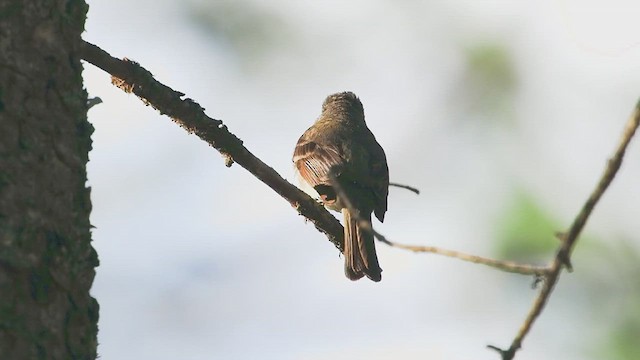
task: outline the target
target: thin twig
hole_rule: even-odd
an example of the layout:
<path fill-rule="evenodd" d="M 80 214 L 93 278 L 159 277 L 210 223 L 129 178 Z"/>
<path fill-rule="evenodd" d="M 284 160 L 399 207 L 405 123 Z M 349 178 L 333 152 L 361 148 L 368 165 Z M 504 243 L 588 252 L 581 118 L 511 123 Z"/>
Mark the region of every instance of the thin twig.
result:
<path fill-rule="evenodd" d="M 537 266 L 517 263 L 510 261 L 505 261 L 487 258 L 475 255 L 468 254 L 461 252 L 441 248 L 433 246 L 424 246 L 406 245 L 380 239 L 382 241 L 393 247 L 409 250 L 415 252 L 420 252 L 431 253 L 448 257 L 454 258 L 468 262 L 480 264 L 495 268 L 507 272 L 525 275 L 546 276 L 548 272 L 548 268 L 545 266 Z"/>
<path fill-rule="evenodd" d="M 502 261 L 468 254 L 457 251 L 445 249 L 433 246 L 417 246 L 400 244 L 387 239 L 387 237 L 375 230 L 370 222 L 360 217 L 359 212 L 355 210 L 348 196 L 334 174 L 330 172 L 329 176 L 336 193 L 341 200 L 350 211 L 352 215 L 364 230 L 372 233 L 380 241 L 390 246 L 415 252 L 420 252 L 431 253 L 474 263 L 486 265 L 506 272 L 515 273 L 525 275 L 533 275 L 538 277 L 547 275 L 548 269 L 544 267 L 521 264 L 509 261 Z"/>
<path fill-rule="evenodd" d="M 640 124 L 640 102 L 638 102 L 623 131 L 620 141 L 612 158 L 610 158 L 597 185 L 574 220 L 568 231 L 560 237 L 563 241 L 559 248 L 553 261 L 549 266 L 549 270 L 539 294 L 535 300 L 525 320 L 511 344 L 508 350 L 504 350 L 489 344 L 489 348 L 499 352 L 503 360 L 512 360 L 532 326 L 544 308 L 559 278 L 562 268 L 570 264 L 569 259 L 573 248 L 579 236 L 595 206 L 614 178 L 622 163 L 623 158 L 628 145 Z"/>
<path fill-rule="evenodd" d="M 408 185 L 391 182 L 389 184 L 390 187 L 396 187 L 405 189 L 410 191 L 418 195 L 420 194 L 420 190 L 414 187 Z"/>

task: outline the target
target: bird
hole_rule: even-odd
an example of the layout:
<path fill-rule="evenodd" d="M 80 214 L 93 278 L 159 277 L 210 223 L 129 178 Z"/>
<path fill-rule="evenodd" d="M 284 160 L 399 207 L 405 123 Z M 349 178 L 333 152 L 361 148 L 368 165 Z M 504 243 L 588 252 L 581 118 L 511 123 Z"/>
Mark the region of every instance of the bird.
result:
<path fill-rule="evenodd" d="M 364 110 L 361 101 L 353 92 L 346 91 L 330 95 L 323 101 L 321 113 L 313 125 L 304 132 L 297 142 L 294 150 L 293 159 L 295 170 L 303 185 L 314 189 L 323 205 L 330 210 L 342 212 L 344 220 L 344 270 L 347 278 L 354 281 L 366 276 L 371 280 L 378 283 L 381 279 L 381 271 L 376 252 L 373 233 L 358 222 L 365 219 L 370 224 L 373 212 L 379 221 L 383 222 L 387 207 L 389 180 L 389 172 L 385 152 L 365 123 Z"/>

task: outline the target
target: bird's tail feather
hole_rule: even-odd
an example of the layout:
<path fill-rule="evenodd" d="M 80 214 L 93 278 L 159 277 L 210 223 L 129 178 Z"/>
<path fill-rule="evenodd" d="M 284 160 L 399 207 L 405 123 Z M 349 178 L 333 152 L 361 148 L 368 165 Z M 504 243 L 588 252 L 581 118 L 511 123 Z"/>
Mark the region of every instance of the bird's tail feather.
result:
<path fill-rule="evenodd" d="M 345 208 L 343 209 L 345 233 L 344 239 L 345 243 L 344 253 L 345 259 L 345 275 L 351 280 L 357 280 L 361 278 L 365 275 L 373 281 L 377 282 L 381 280 L 381 274 L 382 270 L 380 269 L 376 253 L 373 234 L 365 230 L 359 225 L 356 217 L 352 215 L 349 209 Z M 371 212 L 360 212 L 359 217 L 371 222 Z"/>

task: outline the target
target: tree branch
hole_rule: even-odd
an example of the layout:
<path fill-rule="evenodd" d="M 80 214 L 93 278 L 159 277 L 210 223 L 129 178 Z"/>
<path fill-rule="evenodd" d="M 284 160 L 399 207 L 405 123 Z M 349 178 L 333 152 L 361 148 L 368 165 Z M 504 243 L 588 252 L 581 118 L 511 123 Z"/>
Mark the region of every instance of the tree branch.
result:
<path fill-rule="evenodd" d="M 431 253 L 448 257 L 454 258 L 468 262 L 480 264 L 495 268 L 502 271 L 524 275 L 545 276 L 550 272 L 546 266 L 537 266 L 507 261 L 498 260 L 446 249 L 433 246 L 424 246 L 408 245 L 392 242 L 387 239 L 383 240 L 376 235 L 378 239 L 386 243 L 390 246 L 416 252 Z"/>
<path fill-rule="evenodd" d="M 113 57 L 95 45 L 83 41 L 80 51 L 80 57 L 85 60 L 112 75 L 112 83 L 126 92 L 136 94 L 146 105 L 150 105 L 163 114 L 167 115 L 176 123 L 190 133 L 193 133 L 219 151 L 225 159 L 226 166 L 231 166 L 233 162 L 237 163 L 275 191 L 286 200 L 302 215 L 313 223 L 318 230 L 325 234 L 328 238 L 339 250 L 343 252 L 343 228 L 339 221 L 323 207 L 305 193 L 281 177 L 278 173 L 255 156 L 243 145 L 242 141 L 229 131 L 222 121 L 208 117 L 201 106 L 191 99 L 181 99 L 184 94 L 170 88 L 154 79 L 152 74 L 137 63 L 127 59 L 121 60 Z"/>
<path fill-rule="evenodd" d="M 499 352 L 503 360 L 512 360 L 522 344 L 523 340 L 529 332 L 533 324 L 543 310 L 558 280 L 563 266 L 571 270 L 570 257 L 573 248 L 593 209 L 616 175 L 621 165 L 626 150 L 640 123 L 640 100 L 626 124 L 614 155 L 610 158 L 598 183 L 578 214 L 567 232 L 558 236 L 562 241 L 552 262 L 548 267 L 549 273 L 544 279 L 543 285 L 526 318 L 508 349 L 504 350 L 492 345 L 488 347 Z"/>

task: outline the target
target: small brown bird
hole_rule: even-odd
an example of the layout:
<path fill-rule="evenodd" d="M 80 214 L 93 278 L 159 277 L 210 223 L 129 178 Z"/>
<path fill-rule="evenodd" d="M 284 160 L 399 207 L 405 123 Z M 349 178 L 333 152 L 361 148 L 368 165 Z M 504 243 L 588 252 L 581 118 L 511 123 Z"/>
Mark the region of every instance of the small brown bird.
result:
<path fill-rule="evenodd" d="M 358 280 L 365 275 L 370 279 L 377 282 L 381 280 L 381 272 L 376 253 L 373 234 L 361 228 L 356 218 L 371 221 L 372 211 L 382 223 L 386 211 L 389 181 L 388 168 L 384 151 L 366 125 L 362 103 L 353 92 L 342 92 L 328 96 L 322 106 L 321 115 L 311 127 L 305 131 L 298 141 L 294 150 L 293 161 L 300 177 L 319 194 L 324 205 L 329 209 L 342 212 L 344 217 L 344 237 L 345 275 L 352 280 Z M 357 214 L 352 214 L 344 202 L 340 199 L 332 185 L 331 174 L 332 173 Z"/>

